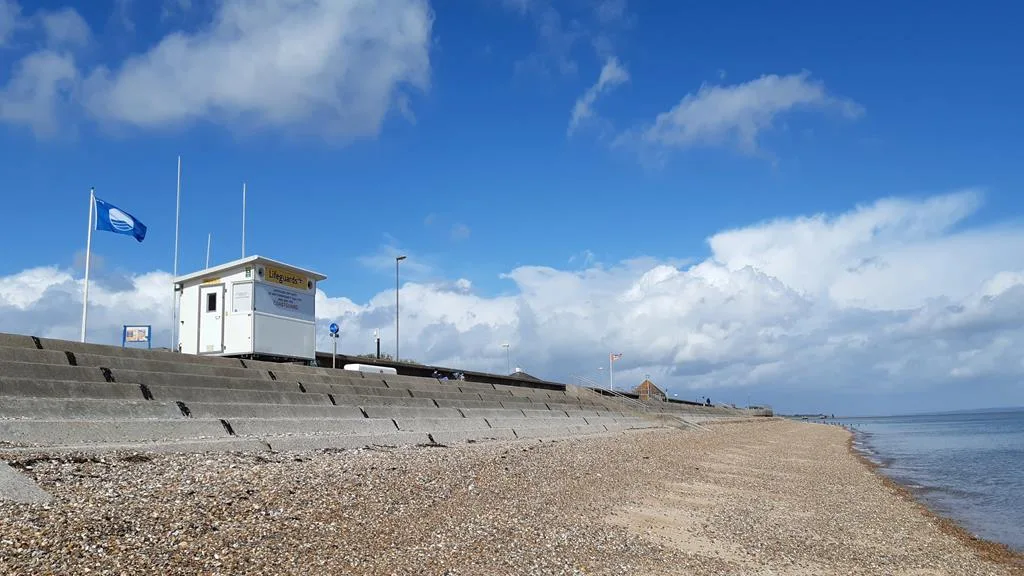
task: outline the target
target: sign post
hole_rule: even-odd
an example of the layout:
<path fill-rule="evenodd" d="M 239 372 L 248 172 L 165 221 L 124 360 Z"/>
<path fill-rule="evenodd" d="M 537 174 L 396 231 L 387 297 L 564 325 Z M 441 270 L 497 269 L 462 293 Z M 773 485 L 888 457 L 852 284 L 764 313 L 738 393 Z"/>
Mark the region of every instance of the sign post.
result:
<path fill-rule="evenodd" d="M 337 341 L 339 337 L 339 332 L 340 330 L 337 324 L 332 322 L 329 326 L 329 332 L 331 337 L 333 341 L 332 362 L 332 369 L 336 368 Z"/>
<path fill-rule="evenodd" d="M 125 348 L 127 343 L 146 343 L 147 347 L 151 349 L 151 325 L 123 325 L 122 338 L 122 348 Z"/>

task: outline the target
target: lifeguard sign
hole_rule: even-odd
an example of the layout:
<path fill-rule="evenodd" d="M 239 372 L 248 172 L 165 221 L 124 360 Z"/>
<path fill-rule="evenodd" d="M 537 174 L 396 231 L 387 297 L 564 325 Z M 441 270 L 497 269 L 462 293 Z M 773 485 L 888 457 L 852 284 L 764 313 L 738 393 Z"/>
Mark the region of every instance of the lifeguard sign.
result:
<path fill-rule="evenodd" d="M 182 353 L 273 359 L 294 359 L 311 360 L 315 358 L 315 302 L 317 282 L 326 279 L 323 275 L 260 256 L 252 256 L 175 278 L 180 325 L 178 347 Z"/>
<path fill-rule="evenodd" d="M 129 343 L 146 343 L 148 348 L 151 348 L 151 325 L 123 325 L 122 344 L 123 349 Z"/>

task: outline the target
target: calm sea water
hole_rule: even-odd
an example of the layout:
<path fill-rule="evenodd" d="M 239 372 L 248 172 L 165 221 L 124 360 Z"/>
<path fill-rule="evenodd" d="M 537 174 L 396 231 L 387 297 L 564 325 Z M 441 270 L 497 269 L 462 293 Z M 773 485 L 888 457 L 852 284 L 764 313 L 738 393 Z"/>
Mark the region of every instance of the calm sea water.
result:
<path fill-rule="evenodd" d="M 1024 408 L 1004 410 L 866 418 L 852 418 L 835 420 L 853 427 L 857 447 L 882 466 L 883 472 L 913 490 L 918 497 L 933 510 L 955 520 L 979 537 L 1004 543 L 1019 551 L 1024 551 Z"/>

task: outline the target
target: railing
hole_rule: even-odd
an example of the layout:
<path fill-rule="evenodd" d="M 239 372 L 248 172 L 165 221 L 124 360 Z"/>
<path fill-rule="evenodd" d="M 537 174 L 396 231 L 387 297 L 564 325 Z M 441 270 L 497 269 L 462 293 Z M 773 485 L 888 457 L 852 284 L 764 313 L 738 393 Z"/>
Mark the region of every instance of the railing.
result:
<path fill-rule="evenodd" d="M 584 376 L 573 375 L 574 378 L 581 383 L 582 387 L 594 389 L 591 391 L 602 396 L 609 395 L 627 405 L 639 411 L 644 412 L 648 412 L 648 406 L 644 403 L 623 394 L 617 391 L 606 388 L 600 384 Z"/>

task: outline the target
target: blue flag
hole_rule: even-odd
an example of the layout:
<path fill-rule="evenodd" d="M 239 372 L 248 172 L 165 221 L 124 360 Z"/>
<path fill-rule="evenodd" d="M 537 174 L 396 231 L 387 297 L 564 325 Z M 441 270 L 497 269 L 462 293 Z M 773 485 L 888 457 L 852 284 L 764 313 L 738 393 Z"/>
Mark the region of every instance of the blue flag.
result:
<path fill-rule="evenodd" d="M 143 242 L 147 229 L 145 225 L 126 212 L 97 198 L 95 202 L 96 208 L 96 220 L 95 229 L 134 236 L 138 242 Z"/>

